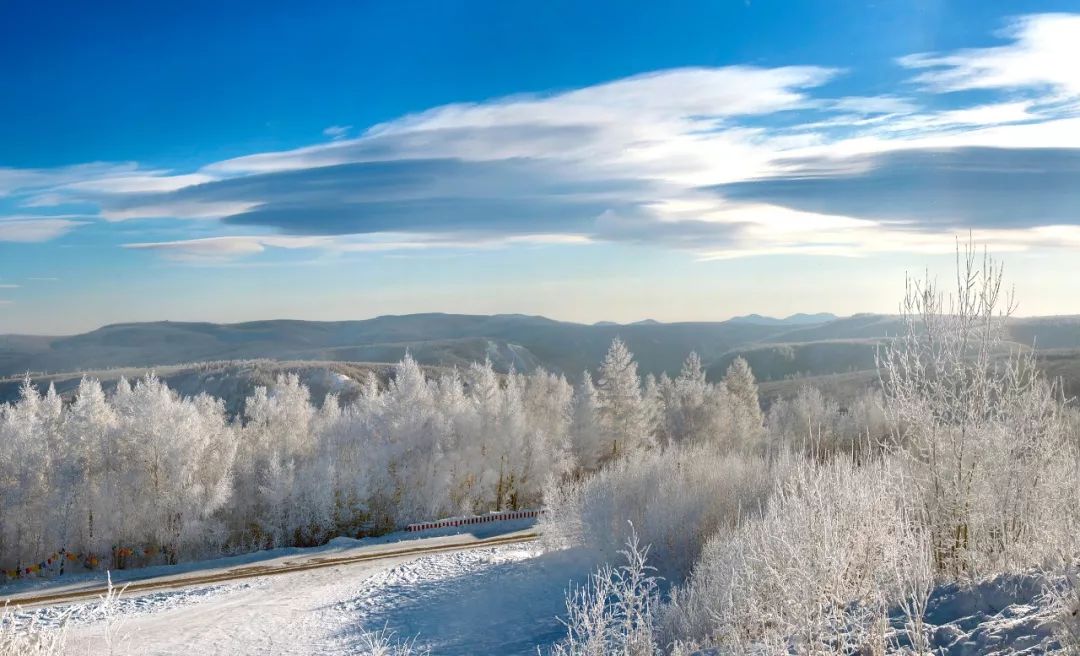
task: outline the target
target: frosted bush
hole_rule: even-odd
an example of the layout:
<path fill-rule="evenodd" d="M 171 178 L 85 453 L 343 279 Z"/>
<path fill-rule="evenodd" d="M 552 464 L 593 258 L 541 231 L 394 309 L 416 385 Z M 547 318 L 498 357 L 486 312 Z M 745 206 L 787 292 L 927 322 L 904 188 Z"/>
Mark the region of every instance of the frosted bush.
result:
<path fill-rule="evenodd" d="M 0 613 L 0 656 L 62 656 L 65 652 L 67 641 L 67 616 L 60 617 L 53 625 L 45 626 L 36 621 L 18 623 L 7 606 Z"/>
<path fill-rule="evenodd" d="M 125 653 L 123 647 L 130 636 L 124 630 L 124 621 L 119 609 L 119 600 L 125 589 L 113 587 L 110 574 L 106 593 L 98 598 L 97 602 L 91 605 L 70 607 L 59 611 L 50 617 L 47 624 L 42 622 L 37 615 L 32 615 L 27 619 L 20 618 L 10 606 L 5 605 L 0 611 L 0 656 L 64 656 L 71 653 L 68 647 L 68 630 L 73 620 L 92 623 L 100 627 L 101 632 L 91 638 L 102 652 L 110 655 Z"/>
<path fill-rule="evenodd" d="M 817 389 L 808 385 L 802 387 L 793 397 L 777 399 L 770 407 L 766 423 L 770 446 L 775 450 L 791 450 L 819 460 L 841 455 L 863 459 L 887 444 L 895 430 L 885 413 L 881 393 L 867 390 L 843 405 L 824 395 Z"/>
<path fill-rule="evenodd" d="M 952 577 L 978 576 L 1039 563 L 1075 543 L 1061 528 L 1075 529 L 1076 452 L 1071 448 L 1059 398 L 1053 386 L 1039 376 L 1034 352 L 1006 343 L 1003 324 L 1015 305 L 1002 295 L 1001 267 L 986 254 L 980 263 L 971 245 L 958 255 L 956 286 L 947 297 L 934 281 L 910 282 L 903 308 L 906 333 L 886 347 L 879 358 L 887 415 L 903 431 L 898 437 L 920 522 L 931 537 L 936 570 Z"/>
<path fill-rule="evenodd" d="M 843 653 L 863 649 L 883 640 L 882 623 L 886 610 L 919 586 L 907 577 L 926 570 L 921 561 L 926 557 L 922 536 L 913 523 L 902 493 L 905 483 L 899 469 L 884 461 L 861 467 L 843 459 L 822 465 L 804 464 L 778 488 L 765 513 L 729 531 L 722 531 L 707 544 L 690 581 L 676 592 L 664 618 L 668 638 L 692 639 L 742 653 L 756 646 L 772 653 L 792 648 L 798 653 Z"/>
<path fill-rule="evenodd" d="M 647 564 L 649 548 L 640 544 L 631 525 L 625 547 L 619 553 L 625 563 L 616 567 L 605 565 L 584 586 L 568 592 L 566 600 L 567 617 L 564 621 L 567 627 L 568 637 L 553 649 L 552 656 L 657 656 L 662 653 L 656 638 L 656 618 L 660 605 L 659 582 L 651 567 Z"/>
<path fill-rule="evenodd" d="M 715 645 L 731 653 L 881 653 L 898 635 L 887 627 L 887 614 L 901 612 L 905 647 L 927 654 L 926 603 L 933 581 L 968 580 L 1005 571 L 1075 562 L 1080 550 L 1080 481 L 1075 412 L 1063 403 L 1054 386 L 1038 376 L 1034 352 L 1006 343 L 1002 326 L 1013 305 L 1001 295 L 1001 270 L 988 256 L 980 263 L 971 246 L 959 252 L 955 292 L 947 298 L 934 282 L 910 283 L 903 309 L 907 332 L 884 346 L 879 359 L 883 396 L 880 406 L 868 396 L 841 413 L 838 405 L 809 388 L 771 408 L 768 426 L 772 435 L 805 456 L 790 479 L 780 484 L 764 512 L 718 534 L 706 545 L 688 583 L 674 591 L 662 621 L 667 641 L 686 640 Z M 1075 585 L 1056 590 L 1063 644 L 1077 635 Z M 865 452 L 853 446 L 852 437 L 862 430 L 868 438 Z M 855 458 L 829 457 L 849 451 Z"/>
<path fill-rule="evenodd" d="M 1052 610 L 1051 628 L 1061 647 L 1063 653 L 1073 656 L 1080 655 L 1080 572 L 1073 566 L 1064 568 L 1058 576 L 1053 576 L 1045 587 L 1041 602 Z"/>
<path fill-rule="evenodd" d="M 775 477 L 782 477 L 786 467 L 782 459 L 770 464 L 763 457 L 734 454 L 720 456 L 707 446 L 669 448 L 663 452 L 647 453 L 612 464 L 584 480 L 549 495 L 544 530 L 569 542 L 582 544 L 596 552 L 600 560 L 611 561 L 625 544 L 632 524 L 642 544 L 649 546 L 653 561 L 667 579 L 680 580 L 688 574 L 707 540 L 721 529 L 730 529 L 745 515 L 758 513 L 766 502 Z"/>
<path fill-rule="evenodd" d="M 383 629 L 372 631 L 362 631 L 359 642 L 359 656 L 430 656 L 430 649 L 420 646 L 415 638 L 411 639 L 402 639 L 397 637 L 396 633 L 384 627 Z"/>

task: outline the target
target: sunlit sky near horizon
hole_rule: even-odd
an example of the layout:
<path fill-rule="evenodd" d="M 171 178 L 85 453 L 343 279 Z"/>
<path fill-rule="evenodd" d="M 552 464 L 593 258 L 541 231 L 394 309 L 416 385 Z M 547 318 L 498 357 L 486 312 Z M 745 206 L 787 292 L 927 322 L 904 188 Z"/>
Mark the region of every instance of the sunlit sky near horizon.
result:
<path fill-rule="evenodd" d="M 72 333 L 115 322 L 156 320 L 349 319 L 414 312 L 523 313 L 575 321 L 719 320 L 750 313 L 895 311 L 906 271 L 948 273 L 957 237 L 987 244 L 1004 262 L 1024 315 L 1080 312 L 1080 2 L 729 1 L 661 3 L 569 2 L 236 2 L 1 3 L 0 18 L 0 333 Z"/>

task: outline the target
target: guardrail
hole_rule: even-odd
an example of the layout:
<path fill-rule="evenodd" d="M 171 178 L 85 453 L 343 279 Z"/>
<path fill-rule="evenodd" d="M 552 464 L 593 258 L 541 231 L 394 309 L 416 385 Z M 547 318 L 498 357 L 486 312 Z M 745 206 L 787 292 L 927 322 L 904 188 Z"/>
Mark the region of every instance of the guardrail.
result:
<path fill-rule="evenodd" d="M 429 522 L 414 523 L 407 526 L 405 530 L 409 532 L 414 532 L 452 527 L 456 527 L 495 522 L 521 519 L 536 518 L 545 512 L 542 508 L 534 510 L 502 511 L 491 512 L 483 515 L 477 515 L 446 518 Z"/>

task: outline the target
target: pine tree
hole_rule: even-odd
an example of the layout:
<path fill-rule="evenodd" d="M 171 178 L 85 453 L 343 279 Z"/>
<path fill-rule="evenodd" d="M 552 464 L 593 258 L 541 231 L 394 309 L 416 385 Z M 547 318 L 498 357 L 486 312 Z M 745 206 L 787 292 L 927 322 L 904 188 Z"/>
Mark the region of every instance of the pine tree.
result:
<path fill-rule="evenodd" d="M 763 415 L 760 405 L 757 384 L 751 368 L 745 359 L 738 357 L 729 366 L 722 382 L 731 404 L 735 445 L 745 448 L 755 448 L 761 444 L 764 438 Z"/>
<path fill-rule="evenodd" d="M 583 373 L 581 382 L 576 388 L 572 399 L 570 432 L 571 450 L 578 468 L 588 471 L 596 467 L 598 456 L 601 450 L 600 445 L 601 436 L 598 415 L 598 407 L 597 390 L 588 371 Z"/>
<path fill-rule="evenodd" d="M 650 446 L 651 439 L 648 413 L 637 372 L 637 365 L 624 342 L 616 337 L 602 363 L 597 388 L 597 412 L 601 438 L 601 452 L 598 457 L 599 461 L 616 458 Z"/>

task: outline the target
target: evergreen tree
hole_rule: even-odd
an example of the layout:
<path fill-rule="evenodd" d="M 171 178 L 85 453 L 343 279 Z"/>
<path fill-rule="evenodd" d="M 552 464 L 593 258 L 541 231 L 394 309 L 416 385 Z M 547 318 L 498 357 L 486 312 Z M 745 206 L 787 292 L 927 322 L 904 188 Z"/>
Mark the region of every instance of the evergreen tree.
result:
<path fill-rule="evenodd" d="M 598 457 L 599 461 L 616 458 L 650 446 L 649 413 L 642 391 L 633 355 L 622 340 L 615 338 L 602 363 L 597 388 L 597 414 L 601 437 L 601 451 Z"/>

